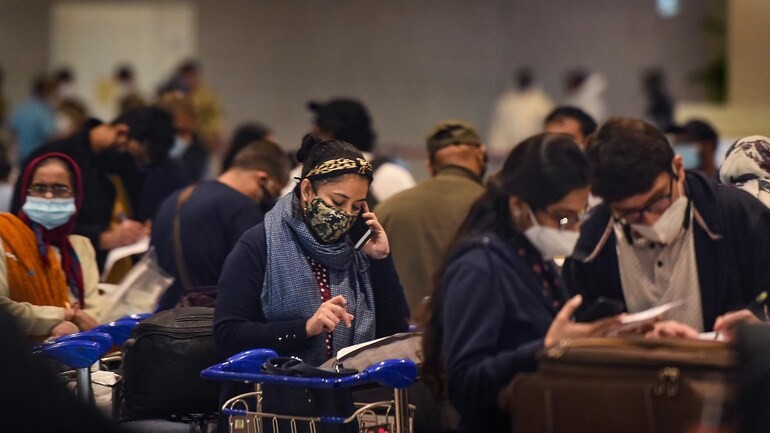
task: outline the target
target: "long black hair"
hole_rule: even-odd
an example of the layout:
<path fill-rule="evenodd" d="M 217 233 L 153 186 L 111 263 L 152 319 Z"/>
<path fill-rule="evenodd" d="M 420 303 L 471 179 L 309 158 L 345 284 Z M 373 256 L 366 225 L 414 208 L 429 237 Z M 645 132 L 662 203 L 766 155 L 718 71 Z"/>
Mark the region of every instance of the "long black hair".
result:
<path fill-rule="evenodd" d="M 488 180 L 485 193 L 474 203 L 451 243 L 442 265 L 435 275 L 433 292 L 423 312 L 421 321 L 424 327 L 423 344 L 424 361 L 422 375 L 437 395 L 444 394 L 444 375 L 441 348 L 443 337 L 441 310 L 441 278 L 459 247 L 465 240 L 484 233 L 494 233 L 503 239 L 510 239 L 519 232 L 511 217 L 509 198 L 514 195 L 527 203 L 533 211 L 542 210 L 561 199 L 574 190 L 588 186 L 590 177 L 589 165 L 578 145 L 568 136 L 561 134 L 538 134 L 527 139 L 517 145 L 507 158 L 501 170 Z"/>

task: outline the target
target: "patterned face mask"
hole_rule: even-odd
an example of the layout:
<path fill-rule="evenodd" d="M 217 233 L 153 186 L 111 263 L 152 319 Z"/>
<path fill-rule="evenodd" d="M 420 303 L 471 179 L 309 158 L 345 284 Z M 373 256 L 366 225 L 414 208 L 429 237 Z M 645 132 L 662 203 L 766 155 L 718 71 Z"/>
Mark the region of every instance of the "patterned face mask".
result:
<path fill-rule="evenodd" d="M 308 223 L 311 229 L 322 243 L 334 243 L 340 240 L 349 230 L 356 219 L 357 215 L 352 215 L 328 205 L 321 197 L 316 197 L 305 205 L 305 211 Z"/>

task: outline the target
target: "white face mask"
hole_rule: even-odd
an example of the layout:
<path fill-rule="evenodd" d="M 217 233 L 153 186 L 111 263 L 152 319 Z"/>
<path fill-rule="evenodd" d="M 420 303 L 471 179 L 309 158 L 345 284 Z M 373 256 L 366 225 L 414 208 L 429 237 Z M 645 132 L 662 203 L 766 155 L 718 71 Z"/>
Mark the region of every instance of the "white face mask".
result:
<path fill-rule="evenodd" d="M 631 224 L 632 230 L 648 240 L 654 242 L 662 244 L 669 244 L 679 235 L 683 228 L 683 224 L 688 201 L 684 195 L 682 195 L 669 206 L 652 226 L 637 224 Z"/>
<path fill-rule="evenodd" d="M 572 255 L 580 235 L 579 231 L 567 230 L 560 230 L 555 228 L 543 226 L 538 223 L 530 207 L 528 205 L 528 212 L 533 225 L 523 233 L 533 245 L 537 248 L 544 260 L 549 260 L 558 257 L 567 257 Z"/>

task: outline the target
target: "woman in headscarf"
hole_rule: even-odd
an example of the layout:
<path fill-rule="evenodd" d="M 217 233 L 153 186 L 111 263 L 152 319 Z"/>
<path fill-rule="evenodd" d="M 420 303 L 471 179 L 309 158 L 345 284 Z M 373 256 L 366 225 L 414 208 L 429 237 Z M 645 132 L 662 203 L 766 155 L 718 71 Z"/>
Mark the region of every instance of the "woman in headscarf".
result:
<path fill-rule="evenodd" d="M 87 238 L 73 234 L 78 209 L 82 204 L 82 185 L 79 167 L 70 157 L 59 153 L 48 153 L 31 161 L 22 175 L 21 199 L 23 206 L 17 215 L 0 212 L 0 306 L 17 318 L 26 334 L 33 337 L 57 336 L 93 328 L 98 317 L 98 270 L 93 246 Z"/>
<path fill-rule="evenodd" d="M 727 151 L 726 157 L 719 171 L 719 177 L 723 184 L 735 186 L 748 192 L 770 207 L 770 138 L 758 135 L 744 137 L 738 140 Z"/>

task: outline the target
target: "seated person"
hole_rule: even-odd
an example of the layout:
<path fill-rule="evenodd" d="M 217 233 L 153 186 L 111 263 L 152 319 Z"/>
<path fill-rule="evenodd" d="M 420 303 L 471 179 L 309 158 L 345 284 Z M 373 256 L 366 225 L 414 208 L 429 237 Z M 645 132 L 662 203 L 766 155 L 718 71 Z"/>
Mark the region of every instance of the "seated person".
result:
<path fill-rule="evenodd" d="M 273 349 L 284 355 L 294 355 L 313 365 L 319 365 L 333 356 L 340 348 L 407 330 L 409 311 L 391 256 L 387 237 L 376 217 L 365 205 L 372 177 L 372 168 L 357 149 L 348 143 L 336 140 L 326 142 L 307 134 L 297 155 L 304 164 L 300 182 L 292 193 L 282 197 L 265 217 L 265 221 L 245 233 L 225 261 L 219 282 L 214 325 L 215 340 L 220 350 L 229 354 L 260 347 Z M 358 252 L 345 236 L 359 214 L 366 219 L 374 235 Z"/>
<path fill-rule="evenodd" d="M 637 312 L 672 301 L 682 301 L 682 305 L 666 313 L 663 317 L 677 322 L 662 322 L 655 330 L 660 335 L 680 335 L 697 337 L 697 332 L 726 329 L 714 325 L 719 316 L 733 310 L 740 310 L 770 285 L 770 211 L 758 201 L 738 189 L 716 184 L 700 173 L 684 170 L 681 156 L 676 155 L 663 134 L 650 124 L 639 120 L 618 117 L 608 120 L 589 141 L 587 156 L 593 167 L 592 192 L 605 201 L 594 209 L 582 226 L 580 239 L 572 258 L 566 262 L 563 275 L 568 287 L 591 301 L 601 296 L 623 301 L 629 312 Z"/>
<path fill-rule="evenodd" d="M 427 307 L 428 311 L 424 343 L 423 375 L 439 395 L 443 394 L 444 383 L 450 400 L 461 414 L 459 432 L 508 432 L 507 417 L 497 406 L 497 395 L 518 373 L 535 370 L 537 352 L 566 338 L 602 336 L 620 325 L 619 318 L 609 318 L 590 323 L 573 323 L 570 318 L 581 302 L 579 295 L 567 301 L 567 292 L 551 258 L 569 256 L 577 241 L 581 218 L 587 204 L 589 176 L 588 164 L 581 150 L 573 140 L 562 134 L 538 134 L 517 145 L 507 158 L 501 171 L 489 180 L 485 193 L 474 204 L 451 245 L 449 258 L 440 269 L 438 281 Z"/>
<path fill-rule="evenodd" d="M 62 154 L 51 153 L 43 155 L 29 162 L 22 176 L 22 208 L 18 215 L 0 212 L 0 306 L 16 317 L 26 335 L 36 337 L 58 336 L 93 328 L 99 313 L 99 299 L 97 286 L 99 275 L 93 246 L 87 238 L 73 234 L 77 212 L 82 204 L 82 185 L 79 168 L 70 157 Z"/>

